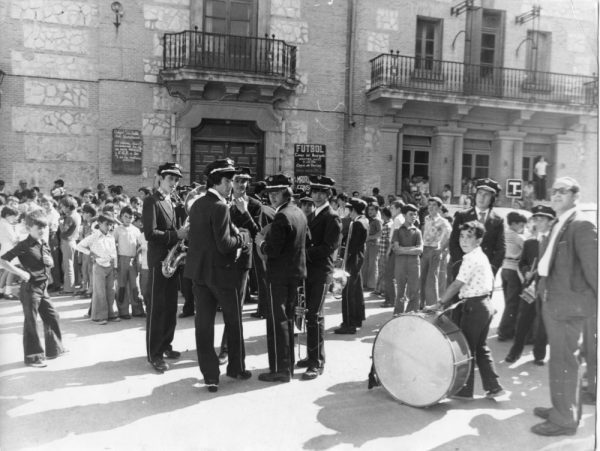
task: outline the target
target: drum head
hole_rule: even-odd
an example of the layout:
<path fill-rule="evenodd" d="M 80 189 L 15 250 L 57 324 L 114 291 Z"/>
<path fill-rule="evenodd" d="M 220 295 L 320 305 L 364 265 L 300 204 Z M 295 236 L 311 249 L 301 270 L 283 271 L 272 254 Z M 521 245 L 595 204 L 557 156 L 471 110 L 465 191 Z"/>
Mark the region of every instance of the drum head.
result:
<path fill-rule="evenodd" d="M 373 360 L 377 375 L 383 387 L 396 399 L 402 403 L 417 407 L 423 407 L 437 403 L 447 395 L 454 378 L 454 360 L 452 348 L 444 333 L 432 323 L 432 317 L 416 314 L 406 314 L 393 319 L 384 325 L 377 335 L 373 349 Z"/>

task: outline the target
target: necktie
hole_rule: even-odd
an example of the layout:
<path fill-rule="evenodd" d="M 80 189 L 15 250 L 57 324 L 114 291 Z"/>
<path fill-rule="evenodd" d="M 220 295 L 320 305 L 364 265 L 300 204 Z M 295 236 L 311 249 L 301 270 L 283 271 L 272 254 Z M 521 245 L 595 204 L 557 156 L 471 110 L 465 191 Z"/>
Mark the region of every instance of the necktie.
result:
<path fill-rule="evenodd" d="M 483 212 L 483 211 L 479 213 L 479 222 L 483 224 L 485 224 L 486 214 L 486 212 Z"/>

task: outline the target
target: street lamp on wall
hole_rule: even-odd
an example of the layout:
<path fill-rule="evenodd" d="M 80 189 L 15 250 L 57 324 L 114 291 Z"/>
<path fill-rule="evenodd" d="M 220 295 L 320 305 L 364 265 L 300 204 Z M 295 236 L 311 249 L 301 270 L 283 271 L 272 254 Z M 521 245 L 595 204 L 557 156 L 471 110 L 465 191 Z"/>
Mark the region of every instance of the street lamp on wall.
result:
<path fill-rule="evenodd" d="M 0 69 L 0 85 L 2 84 L 5 74 L 5 72 L 4 71 Z M 1 96 L 2 92 L 0 89 L 0 107 L 1 105 Z"/>
<path fill-rule="evenodd" d="M 117 1 L 116 1 L 111 4 L 111 8 L 112 10 L 115 14 L 115 22 L 113 22 L 118 32 L 118 29 L 121 23 L 121 18 L 124 16 L 123 7 L 121 3 Z"/>

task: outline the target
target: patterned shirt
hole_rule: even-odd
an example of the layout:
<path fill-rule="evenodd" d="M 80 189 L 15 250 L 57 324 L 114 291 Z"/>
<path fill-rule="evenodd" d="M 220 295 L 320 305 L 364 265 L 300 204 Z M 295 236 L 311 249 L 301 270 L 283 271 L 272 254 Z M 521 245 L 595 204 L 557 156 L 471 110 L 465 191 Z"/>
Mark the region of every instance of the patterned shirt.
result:
<path fill-rule="evenodd" d="M 440 248 L 440 244 L 446 241 L 450 235 L 451 231 L 450 223 L 440 215 L 434 218 L 429 215 L 425 217 L 423 232 L 423 242 L 424 246 L 433 247 L 437 249 Z"/>
<path fill-rule="evenodd" d="M 384 258 L 389 248 L 391 235 L 391 228 L 392 222 L 391 220 L 382 224 L 382 232 L 379 241 L 379 250 L 378 254 L 380 258 Z"/>
<path fill-rule="evenodd" d="M 492 292 L 494 283 L 494 277 L 489 260 L 482 250 L 480 246 L 477 247 L 464 255 L 457 278 L 455 279 L 465 284 L 460 288 L 459 295 L 460 298 L 465 298 L 488 295 Z"/>

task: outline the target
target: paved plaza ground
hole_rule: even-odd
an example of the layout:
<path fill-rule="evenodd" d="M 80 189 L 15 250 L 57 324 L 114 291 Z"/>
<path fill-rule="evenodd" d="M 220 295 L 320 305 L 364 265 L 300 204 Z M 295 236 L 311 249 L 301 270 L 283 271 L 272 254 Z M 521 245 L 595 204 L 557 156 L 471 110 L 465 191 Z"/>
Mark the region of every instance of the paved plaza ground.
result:
<path fill-rule="evenodd" d="M 173 348 L 184 352 L 182 357 L 166 374 L 157 374 L 145 360 L 144 321 L 138 318 L 100 326 L 84 318 L 90 299 L 55 296 L 54 301 L 60 315 L 65 344 L 71 351 L 40 369 L 25 367 L 22 362 L 22 311 L 18 301 L 0 300 L 0 450 L 35 449 L 56 450 L 213 450 L 217 451 L 353 450 L 589 450 L 595 449 L 595 408 L 584 405 L 582 424 L 575 436 L 552 438 L 539 437 L 529 432 L 529 428 L 540 420 L 532 415 L 533 407 L 549 405 L 547 366 L 533 366 L 530 346 L 520 361 L 510 365 L 502 362 L 511 344 L 496 341 L 495 330 L 502 308 L 502 294 L 496 290 L 493 300 L 499 311 L 495 317 L 489 340 L 506 395 L 498 400 L 485 400 L 477 374 L 475 401 L 446 400 L 426 409 L 408 407 L 392 399 L 382 387 L 366 390 L 371 350 L 378 330 L 391 316 L 391 309 L 381 309 L 381 298 L 367 296 L 367 320 L 356 336 L 336 336 L 331 331 L 341 322 L 340 301 L 330 297 L 325 304 L 327 363 L 325 373 L 314 381 L 301 381 L 299 370 L 290 384 L 270 384 L 259 381 L 256 376 L 267 368 L 265 321 L 251 318 L 255 303 L 244 306 L 244 325 L 248 368 L 254 375 L 249 381 L 235 381 L 223 375 L 218 393 L 210 394 L 203 385 L 196 359 L 193 318 L 179 319 Z M 220 338 L 223 324 L 219 313 L 216 334 Z"/>

